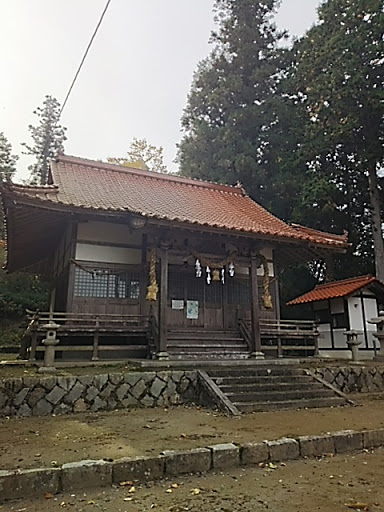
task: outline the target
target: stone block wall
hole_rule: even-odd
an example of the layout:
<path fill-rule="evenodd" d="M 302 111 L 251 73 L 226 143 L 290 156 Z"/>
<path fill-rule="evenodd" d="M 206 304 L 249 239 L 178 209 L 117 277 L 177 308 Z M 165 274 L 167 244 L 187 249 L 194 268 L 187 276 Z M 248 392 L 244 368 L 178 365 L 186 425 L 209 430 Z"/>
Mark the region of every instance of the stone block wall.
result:
<path fill-rule="evenodd" d="M 196 395 L 197 371 L 160 371 L 158 372 L 137 372 L 76 376 L 64 376 L 30 377 L 8 379 L 0 380 L 0 416 L 38 416 L 90 411 L 106 411 L 119 408 L 140 407 L 149 407 L 174 405 L 192 401 Z"/>
<path fill-rule="evenodd" d="M 382 366 L 373 367 L 355 366 L 348 366 L 346 367 L 333 367 L 317 368 L 314 370 L 316 374 L 345 393 L 372 392 L 379 392 L 384 391 L 384 367 Z"/>

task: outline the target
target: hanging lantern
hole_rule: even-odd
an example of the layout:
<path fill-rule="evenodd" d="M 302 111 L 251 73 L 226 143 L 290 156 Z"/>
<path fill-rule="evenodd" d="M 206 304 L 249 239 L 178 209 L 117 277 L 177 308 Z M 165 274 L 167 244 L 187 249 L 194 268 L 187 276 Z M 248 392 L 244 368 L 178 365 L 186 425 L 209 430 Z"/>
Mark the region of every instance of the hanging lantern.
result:
<path fill-rule="evenodd" d="M 202 276 L 202 271 L 201 264 L 199 259 L 196 259 L 195 266 L 196 273 L 196 277 L 199 278 Z"/>
<path fill-rule="evenodd" d="M 214 269 L 212 273 L 212 280 L 215 281 L 220 281 L 220 271 L 218 269 Z"/>
<path fill-rule="evenodd" d="M 209 267 L 207 265 L 206 270 L 206 275 L 207 273 L 206 280 L 208 285 L 210 284 L 212 279 L 211 276 L 211 271 Z"/>
<path fill-rule="evenodd" d="M 233 263 L 232 261 L 229 265 L 228 270 L 230 278 L 231 277 L 233 277 L 235 273 L 235 268 Z"/>

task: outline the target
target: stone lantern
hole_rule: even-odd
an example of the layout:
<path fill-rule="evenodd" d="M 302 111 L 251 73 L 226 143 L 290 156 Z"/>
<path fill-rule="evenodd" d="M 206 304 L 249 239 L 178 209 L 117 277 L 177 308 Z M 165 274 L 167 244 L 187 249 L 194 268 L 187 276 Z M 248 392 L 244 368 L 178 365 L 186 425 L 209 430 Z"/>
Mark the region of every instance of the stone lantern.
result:
<path fill-rule="evenodd" d="M 41 341 L 45 346 L 44 361 L 43 366 L 38 369 L 39 373 L 55 373 L 56 369 L 54 364 L 55 360 L 55 346 L 59 343 L 59 339 L 57 339 L 57 330 L 60 326 L 51 320 L 43 326 L 47 330 L 46 334 L 46 338 Z"/>
<path fill-rule="evenodd" d="M 371 318 L 371 319 L 367 321 L 372 324 L 376 324 L 377 328 L 377 332 L 372 335 L 379 340 L 380 346 L 379 350 L 376 354 L 374 358 L 375 360 L 380 361 L 384 361 L 384 311 L 380 311 L 378 317 L 374 318 Z"/>
<path fill-rule="evenodd" d="M 352 361 L 359 361 L 359 351 L 358 346 L 363 342 L 358 339 L 358 337 L 361 333 L 362 335 L 361 331 L 352 330 L 347 331 L 349 330 L 343 332 L 343 333 L 347 338 L 347 342 L 348 348 L 351 352 L 352 357 Z"/>

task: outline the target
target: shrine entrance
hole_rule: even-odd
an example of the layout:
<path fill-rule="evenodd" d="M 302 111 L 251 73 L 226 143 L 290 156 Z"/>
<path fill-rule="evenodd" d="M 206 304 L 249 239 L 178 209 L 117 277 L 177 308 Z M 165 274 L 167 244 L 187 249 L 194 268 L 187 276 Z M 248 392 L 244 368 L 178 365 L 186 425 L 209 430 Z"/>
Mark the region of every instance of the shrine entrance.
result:
<path fill-rule="evenodd" d="M 209 285 L 203 276 L 198 279 L 190 268 L 186 268 L 175 265 L 169 265 L 169 271 L 167 313 L 169 327 L 191 328 L 196 327 L 203 327 L 207 329 L 223 329 L 236 327 L 236 318 L 238 310 L 250 309 L 248 279 L 229 278 L 224 285 L 219 281 L 212 281 Z"/>

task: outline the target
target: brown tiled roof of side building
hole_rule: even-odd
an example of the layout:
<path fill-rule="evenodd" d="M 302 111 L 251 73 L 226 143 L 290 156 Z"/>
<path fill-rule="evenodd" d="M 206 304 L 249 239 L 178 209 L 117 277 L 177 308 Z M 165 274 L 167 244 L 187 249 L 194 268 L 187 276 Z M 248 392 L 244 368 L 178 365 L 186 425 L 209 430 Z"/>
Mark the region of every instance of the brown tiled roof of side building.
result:
<path fill-rule="evenodd" d="M 306 293 L 288 302 L 287 305 L 296 305 L 337 298 L 345 297 L 350 295 L 369 285 L 376 283 L 380 285 L 384 288 L 384 285 L 374 277 L 370 275 L 366 275 L 349 279 L 331 282 L 316 286 L 313 290 Z"/>
<path fill-rule="evenodd" d="M 291 226 L 277 218 L 251 199 L 242 188 L 189 179 L 171 175 L 130 168 L 69 156 L 62 155 L 51 164 L 51 185 L 43 187 L 13 185 L 12 190 L 16 195 L 64 206 L 100 211 L 129 212 L 150 218 L 204 226 L 246 233 L 263 235 L 294 240 L 304 240 L 318 244 L 344 247 L 348 246 L 346 235 L 331 235 L 299 226 Z"/>

